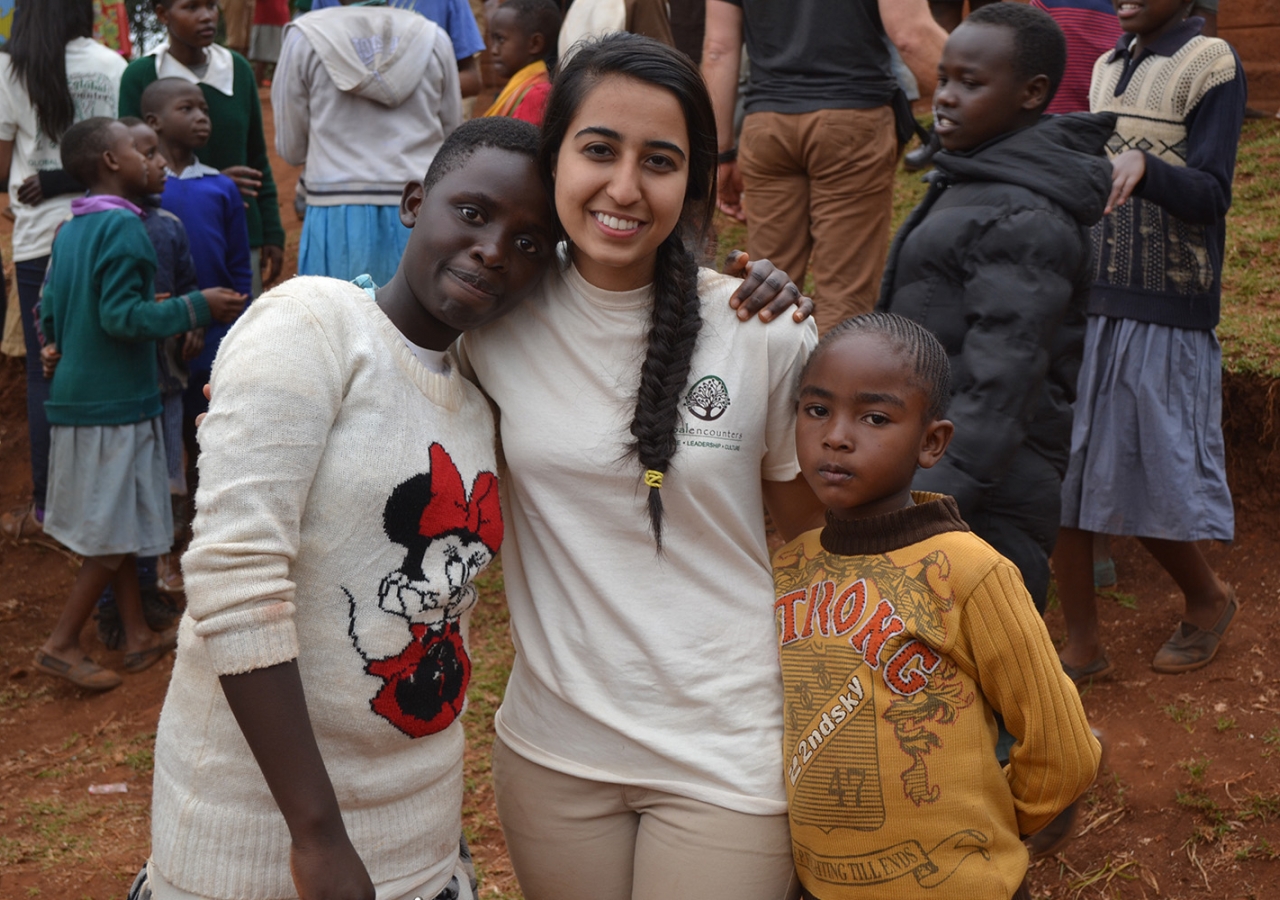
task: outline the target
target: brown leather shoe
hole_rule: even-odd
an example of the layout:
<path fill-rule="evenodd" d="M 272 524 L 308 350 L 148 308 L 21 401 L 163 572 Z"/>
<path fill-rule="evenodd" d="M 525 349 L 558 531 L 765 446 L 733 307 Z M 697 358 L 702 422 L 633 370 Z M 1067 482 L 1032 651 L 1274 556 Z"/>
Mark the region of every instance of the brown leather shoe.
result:
<path fill-rule="evenodd" d="M 38 651 L 32 666 L 41 673 L 64 679 L 86 690 L 103 691 L 112 689 L 122 684 L 122 679 L 116 673 L 101 667 L 85 656 L 74 665 L 43 651 Z"/>
<path fill-rule="evenodd" d="M 1154 671 L 1165 674 L 1176 674 L 1196 670 L 1209 664 L 1215 657 L 1224 634 L 1233 621 L 1239 607 L 1234 588 L 1228 584 L 1226 606 L 1212 629 L 1206 630 L 1184 621 L 1180 623 L 1172 636 L 1155 654 L 1151 666 Z"/>

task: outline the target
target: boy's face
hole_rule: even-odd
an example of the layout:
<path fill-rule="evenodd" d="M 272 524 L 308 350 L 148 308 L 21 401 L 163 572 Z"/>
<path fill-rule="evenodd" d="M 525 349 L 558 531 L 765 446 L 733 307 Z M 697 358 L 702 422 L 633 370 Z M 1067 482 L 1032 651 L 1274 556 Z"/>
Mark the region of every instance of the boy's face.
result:
<path fill-rule="evenodd" d="M 444 175 L 425 196 L 419 183 L 407 185 L 401 202 L 401 221 L 412 230 L 401 265 L 406 282 L 424 311 L 438 324 L 445 347 L 458 333 L 474 329 L 503 315 L 528 296 L 537 285 L 554 254 L 555 240 L 550 202 L 540 180 L 534 160 L 522 154 L 491 147 L 480 147 L 461 165 Z"/>
<path fill-rule="evenodd" d="M 134 141 L 134 146 L 147 162 L 147 181 L 145 194 L 157 194 L 163 192 L 166 178 L 165 169 L 167 162 L 160 150 L 157 135 L 149 125 L 141 124 L 130 127 L 129 131 Z"/>
<path fill-rule="evenodd" d="M 946 42 L 938 68 L 938 81 L 933 100 L 934 126 L 943 147 L 949 151 L 963 151 L 975 148 L 1003 134 L 1034 123 L 1038 111 L 1044 104 L 1048 89 L 1048 76 L 1038 76 L 1029 81 L 1019 76 L 1014 65 L 1015 41 L 1012 29 L 1000 26 L 966 24 L 957 28 Z"/>
<path fill-rule="evenodd" d="M 950 421 L 927 418 L 928 398 L 905 361 L 880 334 L 856 333 L 836 339 L 810 364 L 800 388 L 796 432 L 797 451 L 802 474 L 821 502 L 838 518 L 863 518 L 908 507 L 910 487 L 917 467 L 930 467 L 942 457 L 953 431 Z"/>
<path fill-rule="evenodd" d="M 530 49 L 530 38 L 519 25 L 518 17 L 515 12 L 500 7 L 490 21 L 490 49 L 494 70 L 500 77 L 508 78 L 533 61 L 534 56 Z M 542 38 L 540 34 L 534 38 Z"/>
<path fill-rule="evenodd" d="M 148 193 L 152 177 L 152 163 L 138 145 L 138 140 L 131 129 L 122 123 L 116 122 L 110 126 L 109 149 L 107 153 L 109 165 L 119 177 L 121 189 L 126 197 L 142 197 Z"/>
<path fill-rule="evenodd" d="M 203 48 L 212 44 L 215 36 L 218 17 L 218 9 L 217 0 L 173 0 L 167 6 L 163 3 L 157 3 L 154 8 L 158 20 L 167 30 L 171 41 L 194 47 Z"/>
<path fill-rule="evenodd" d="M 192 150 L 204 147 L 210 138 L 211 128 L 207 102 L 198 86 L 192 84 L 190 90 L 183 90 L 175 94 L 162 109 L 159 116 L 147 118 L 150 123 L 154 117 L 156 129 L 171 146 Z"/>
<path fill-rule="evenodd" d="M 1122 29 L 1131 34 L 1149 34 L 1160 30 L 1172 22 L 1181 21 L 1189 13 L 1191 4 L 1183 0 L 1114 0 L 1114 4 Z"/>

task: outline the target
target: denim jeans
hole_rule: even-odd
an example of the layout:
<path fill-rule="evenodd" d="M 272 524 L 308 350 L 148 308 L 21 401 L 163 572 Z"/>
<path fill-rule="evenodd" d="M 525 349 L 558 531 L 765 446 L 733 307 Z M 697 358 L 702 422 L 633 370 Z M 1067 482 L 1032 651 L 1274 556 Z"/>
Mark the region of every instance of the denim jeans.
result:
<path fill-rule="evenodd" d="M 45 410 L 45 402 L 49 399 L 50 381 L 44 378 L 41 367 L 40 344 L 37 334 L 34 311 L 39 299 L 50 257 L 46 255 L 34 259 L 16 262 L 15 269 L 26 355 L 28 425 L 34 502 L 37 509 L 43 512 L 46 496 L 50 443 L 50 429 Z"/>

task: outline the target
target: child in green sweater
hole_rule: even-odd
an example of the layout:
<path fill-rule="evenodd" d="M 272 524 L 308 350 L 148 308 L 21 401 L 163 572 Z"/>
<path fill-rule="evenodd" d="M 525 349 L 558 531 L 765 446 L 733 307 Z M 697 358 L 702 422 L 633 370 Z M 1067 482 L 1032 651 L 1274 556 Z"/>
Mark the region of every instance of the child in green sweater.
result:
<path fill-rule="evenodd" d="M 34 668 L 89 690 L 106 690 L 121 684 L 119 676 L 85 657 L 79 643 L 80 632 L 103 588 L 112 583 L 124 627 L 124 670 L 137 673 L 153 664 L 176 645 L 174 632 L 156 633 L 147 626 L 141 604 L 134 558 L 166 552 L 173 538 L 154 341 L 210 322 L 231 320 L 243 309 L 245 296 L 221 287 L 156 301 L 154 291 L 156 256 L 136 203 L 147 193 L 152 160 L 139 148 L 136 136 L 121 122 L 97 116 L 73 125 L 61 139 L 63 169 L 89 188 L 89 195 L 72 202 L 73 217 L 57 232 L 42 301 L 41 325 L 46 344 L 42 357 L 53 378 L 46 410 L 51 426 L 50 479 L 44 524 L 46 533 L 85 558 L 53 633 L 36 654 Z"/>
<path fill-rule="evenodd" d="M 143 118 L 141 99 L 144 89 L 159 78 L 178 77 L 199 85 L 207 103 L 213 131 L 207 144 L 196 153 L 200 161 L 221 171 L 235 181 L 245 199 L 254 277 L 253 297 L 278 278 L 283 264 L 284 231 L 280 219 L 277 195 L 265 141 L 261 106 L 252 67 L 244 57 L 214 43 L 218 12 L 217 0 L 155 0 L 155 15 L 168 31 L 168 43 L 128 66 L 120 80 L 119 115 Z"/>

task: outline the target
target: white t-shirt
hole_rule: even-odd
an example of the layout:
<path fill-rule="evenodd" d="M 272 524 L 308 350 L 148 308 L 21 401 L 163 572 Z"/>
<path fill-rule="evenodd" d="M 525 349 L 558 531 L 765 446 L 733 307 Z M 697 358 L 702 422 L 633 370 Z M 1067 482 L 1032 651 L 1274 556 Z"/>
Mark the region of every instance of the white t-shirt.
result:
<path fill-rule="evenodd" d="M 0 140 L 15 141 L 9 180 L 10 201 L 15 215 L 13 238 L 13 261 L 25 261 L 50 254 L 56 228 L 70 216 L 71 195 L 47 199 L 33 207 L 18 202 L 18 189 L 26 178 L 38 172 L 61 169 L 60 147 L 40 128 L 36 111 L 24 87 L 15 77 L 8 54 L 0 54 Z M 94 116 L 117 117 L 119 84 L 127 63 L 118 53 L 88 38 L 76 38 L 66 44 L 66 64 L 68 85 L 75 104 L 74 120 L 78 122 Z"/>
<path fill-rule="evenodd" d="M 502 552 L 517 657 L 495 728 L 514 751 L 540 765 L 578 777 L 659 789 L 755 815 L 785 812 L 782 772 L 782 691 L 773 616 L 774 593 L 763 519 L 762 479 L 790 482 L 799 472 L 794 445 L 794 385 L 817 336 L 814 324 L 739 322 L 727 302 L 738 280 L 702 271 L 703 324 L 681 407 L 679 447 L 664 482 L 664 552 L 658 556 L 649 528 L 641 466 L 626 450 L 650 316 L 651 289 L 612 294 L 589 285 L 573 268 L 549 277 L 545 292 L 496 322 L 464 336 L 460 350 L 499 410 L 502 445 L 509 471 L 503 482 L 507 536 Z"/>

